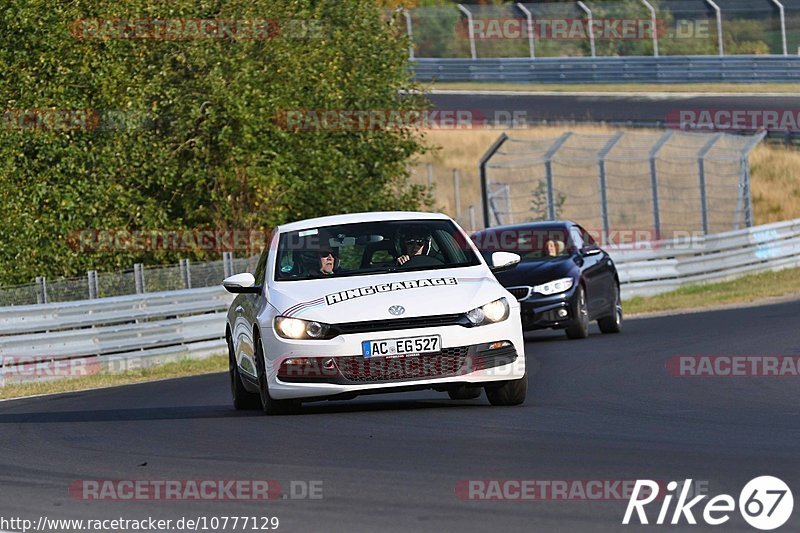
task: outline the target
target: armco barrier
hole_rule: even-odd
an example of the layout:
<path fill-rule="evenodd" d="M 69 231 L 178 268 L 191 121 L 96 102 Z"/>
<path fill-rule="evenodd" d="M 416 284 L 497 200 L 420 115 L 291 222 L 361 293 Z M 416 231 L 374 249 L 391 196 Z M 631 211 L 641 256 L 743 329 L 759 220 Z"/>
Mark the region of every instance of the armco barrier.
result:
<path fill-rule="evenodd" d="M 676 289 L 684 285 L 725 280 L 746 274 L 796 267 L 800 267 L 800 219 L 775 223 L 734 231 L 705 236 L 607 248 L 617 266 L 623 298 L 652 295 Z"/>
<path fill-rule="evenodd" d="M 0 383 L 15 383 L 15 377 L 32 380 L 52 378 L 48 364 L 79 363 L 76 370 L 111 371 L 145 367 L 186 357 L 201 358 L 217 353 L 225 353 L 225 313 L 233 298 L 220 287 L 204 288 L 60 303 L 0 308 Z M 672 290 L 687 284 L 723 280 L 745 274 L 800 266 L 800 219 L 718 234 L 677 240 L 652 242 L 607 248 L 618 268 L 623 298 L 656 294 Z M 42 363 L 44 369 L 38 377 L 36 369 L 20 370 L 20 366 L 30 366 Z"/>
<path fill-rule="evenodd" d="M 121 370 L 146 367 L 183 358 L 200 358 L 219 353 L 225 353 L 225 316 L 232 298 L 221 286 L 205 288 L 124 296 L 84 301 L 0 308 L 0 383 L 49 377 L 77 377 L 89 367 L 92 371 Z M 77 375 L 54 373 L 53 368 L 74 368 Z"/>
<path fill-rule="evenodd" d="M 411 64 L 417 81 L 553 83 L 673 83 L 734 82 L 797 82 L 800 78 L 800 56 L 758 55 L 741 56 L 679 56 L 581 57 L 533 58 L 484 58 L 472 59 L 450 58 L 417 58 Z"/>

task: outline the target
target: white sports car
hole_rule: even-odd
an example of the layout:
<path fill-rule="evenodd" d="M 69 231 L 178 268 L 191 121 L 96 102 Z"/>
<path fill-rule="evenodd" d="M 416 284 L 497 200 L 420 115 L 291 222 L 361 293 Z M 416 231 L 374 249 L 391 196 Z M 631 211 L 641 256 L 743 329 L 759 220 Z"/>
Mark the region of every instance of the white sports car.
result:
<path fill-rule="evenodd" d="M 236 295 L 227 316 L 226 336 L 229 349 L 231 389 L 236 409 L 260 407 L 269 414 L 289 412 L 305 401 L 352 398 L 358 395 L 424 389 L 448 392 L 452 399 L 476 399 L 484 388 L 492 405 L 516 405 L 525 401 L 527 382 L 519 303 L 495 278 L 491 272 L 515 267 L 519 255 L 495 251 L 491 270 L 465 232 L 452 220 L 441 213 L 381 212 L 322 217 L 280 226 L 273 233 L 270 245 L 262 252 L 254 274 L 244 273 L 225 278 L 223 286 Z"/>

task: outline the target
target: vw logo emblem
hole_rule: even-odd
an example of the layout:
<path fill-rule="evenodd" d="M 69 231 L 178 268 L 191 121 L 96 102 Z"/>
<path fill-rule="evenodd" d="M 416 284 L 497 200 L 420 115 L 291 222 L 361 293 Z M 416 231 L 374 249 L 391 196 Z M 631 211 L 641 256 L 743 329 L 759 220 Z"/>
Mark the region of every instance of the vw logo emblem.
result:
<path fill-rule="evenodd" d="M 401 306 L 397 305 L 394 305 L 388 308 L 389 313 L 395 316 L 397 316 L 401 315 L 405 312 L 405 308 Z"/>

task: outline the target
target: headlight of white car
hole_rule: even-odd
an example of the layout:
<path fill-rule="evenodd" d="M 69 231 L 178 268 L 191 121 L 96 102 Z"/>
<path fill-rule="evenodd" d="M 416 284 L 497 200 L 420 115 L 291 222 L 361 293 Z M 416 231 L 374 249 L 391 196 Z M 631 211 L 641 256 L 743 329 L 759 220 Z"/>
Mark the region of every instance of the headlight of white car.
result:
<path fill-rule="evenodd" d="M 477 308 L 471 310 L 466 313 L 467 317 L 472 324 L 476 326 L 484 325 L 499 322 L 508 318 L 510 312 L 510 308 L 506 298 L 501 298 Z"/>
<path fill-rule="evenodd" d="M 547 283 L 533 287 L 533 291 L 543 295 L 549 295 L 561 293 L 567 291 L 573 286 L 574 282 L 573 278 L 568 277 L 551 281 Z"/>
<path fill-rule="evenodd" d="M 290 339 L 322 339 L 326 338 L 330 325 L 315 321 L 308 321 L 295 318 L 279 316 L 275 318 L 275 329 L 279 336 Z"/>

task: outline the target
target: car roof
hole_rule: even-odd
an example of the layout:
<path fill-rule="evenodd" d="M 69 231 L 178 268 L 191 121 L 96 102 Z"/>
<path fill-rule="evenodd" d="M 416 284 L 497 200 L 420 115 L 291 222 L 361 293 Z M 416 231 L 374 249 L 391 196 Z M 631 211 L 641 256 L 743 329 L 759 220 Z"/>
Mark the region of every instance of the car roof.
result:
<path fill-rule="evenodd" d="M 395 211 L 389 211 L 385 212 L 371 212 L 335 215 L 303 220 L 283 225 L 278 227 L 278 232 L 286 232 L 343 224 L 366 222 L 393 221 L 418 220 L 452 220 L 447 215 L 440 213 Z"/>
<path fill-rule="evenodd" d="M 517 224 L 498 226 L 494 226 L 480 230 L 474 233 L 488 232 L 486 231 L 523 230 L 530 230 L 546 228 L 563 227 L 569 227 L 577 224 L 569 220 L 552 220 L 550 221 L 533 222 L 527 223 Z"/>

